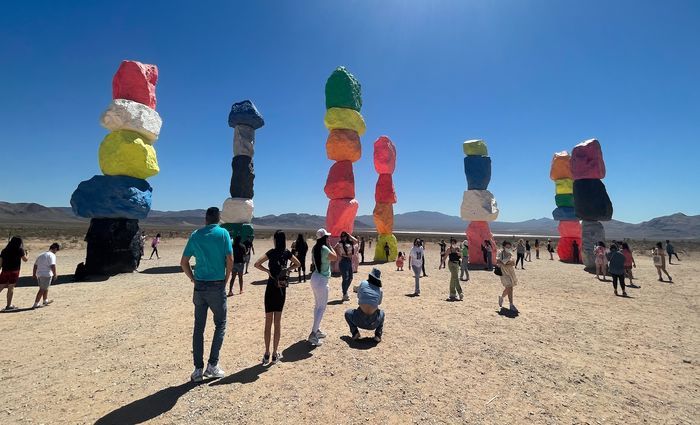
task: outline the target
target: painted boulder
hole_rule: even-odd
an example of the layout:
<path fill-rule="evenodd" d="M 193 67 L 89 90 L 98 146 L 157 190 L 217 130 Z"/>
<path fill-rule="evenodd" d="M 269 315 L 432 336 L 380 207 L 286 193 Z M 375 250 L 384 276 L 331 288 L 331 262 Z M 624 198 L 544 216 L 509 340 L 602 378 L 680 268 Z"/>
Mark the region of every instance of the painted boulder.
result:
<path fill-rule="evenodd" d="M 353 199 L 331 199 L 328 205 L 326 217 L 326 228 L 333 236 L 338 236 L 344 231 L 352 234 L 354 229 L 354 222 L 359 206 L 357 200 Z"/>
<path fill-rule="evenodd" d="M 326 108 L 348 108 L 359 112 L 362 106 L 361 91 L 361 86 L 357 79 L 349 72 L 343 66 L 336 68 L 327 81 L 325 87 Z"/>
<path fill-rule="evenodd" d="M 575 146 L 571 155 L 571 170 L 574 179 L 603 179 L 606 174 L 606 170 L 601 147 L 597 139 L 590 139 Z"/>
<path fill-rule="evenodd" d="M 392 204 L 397 202 L 397 197 L 394 188 L 392 176 L 391 174 L 380 174 L 376 184 L 375 191 L 375 203 L 390 203 Z"/>
<path fill-rule="evenodd" d="M 574 202 L 574 198 L 573 193 L 569 193 L 571 194 L 561 194 L 555 195 L 555 202 L 556 206 L 561 207 L 574 207 L 575 203 Z"/>
<path fill-rule="evenodd" d="M 237 125 L 234 129 L 233 150 L 234 156 L 245 155 L 252 158 L 254 155 L 255 131 L 252 127 L 245 125 Z"/>
<path fill-rule="evenodd" d="M 570 162 L 571 158 L 567 151 L 562 151 L 554 154 L 551 165 L 550 173 L 550 177 L 552 180 L 565 179 L 573 179 Z"/>
<path fill-rule="evenodd" d="M 108 218 L 145 219 L 150 211 L 152 200 L 152 189 L 146 180 L 125 176 L 111 176 L 97 175 L 88 180 L 81 182 L 71 197 L 70 204 L 75 215 L 86 218 Z"/>
<path fill-rule="evenodd" d="M 360 137 L 365 133 L 366 129 L 364 120 L 361 114 L 353 109 L 339 108 L 334 107 L 327 110 L 326 114 L 324 118 L 324 123 L 327 129 L 331 130 L 336 129 L 345 129 L 354 130 Z"/>
<path fill-rule="evenodd" d="M 228 231 L 230 236 L 232 240 L 237 236 L 241 236 L 241 242 L 249 239 L 252 241 L 254 238 L 254 229 L 252 225 L 248 223 L 222 223 L 220 226 Z"/>
<path fill-rule="evenodd" d="M 119 130 L 110 133 L 106 136 L 100 145 L 98 154 L 100 167 L 103 174 L 111 176 L 128 176 L 140 179 L 145 179 L 158 174 L 159 168 L 155 150 L 152 146 L 144 141 L 141 135 L 133 131 L 127 130 Z"/>
<path fill-rule="evenodd" d="M 491 158 L 484 156 L 466 156 L 464 159 L 464 169 L 467 180 L 469 190 L 487 190 L 491 177 Z"/>
<path fill-rule="evenodd" d="M 574 207 L 556 207 L 552 212 L 553 219 L 559 221 L 578 221 Z"/>
<path fill-rule="evenodd" d="M 334 129 L 331 130 L 327 139 L 326 146 L 327 155 L 328 159 L 335 161 L 348 161 L 355 162 L 360 159 L 362 150 L 361 147 L 360 139 L 357 132 L 353 130 L 343 129 Z"/>
<path fill-rule="evenodd" d="M 378 234 L 389 234 L 393 233 L 394 216 L 393 209 L 393 205 L 390 203 L 377 203 L 373 211 L 373 216 L 374 222 L 376 226 Z"/>
<path fill-rule="evenodd" d="M 487 190 L 466 190 L 463 195 L 463 199 L 461 207 L 461 218 L 466 221 L 494 221 L 498 218 L 499 210 L 496 201 L 492 193 Z"/>
<path fill-rule="evenodd" d="M 560 221 L 558 225 L 558 231 L 560 236 L 562 237 L 581 238 L 582 231 L 582 227 L 579 221 Z"/>
<path fill-rule="evenodd" d="M 557 244 L 556 250 L 560 261 L 577 264 L 581 262 L 581 254 L 582 240 L 580 237 L 576 238 L 572 237 L 561 237 Z"/>
<path fill-rule="evenodd" d="M 233 103 L 228 119 L 229 126 L 234 128 L 238 125 L 246 125 L 255 129 L 261 128 L 264 124 L 264 119 L 255 106 L 250 100 L 243 100 L 245 101 Z"/>
<path fill-rule="evenodd" d="M 221 212 L 221 221 L 228 223 L 249 223 L 252 221 L 254 208 L 254 204 L 252 199 L 238 198 L 227 198 L 224 203 Z"/>
<path fill-rule="evenodd" d="M 115 275 L 121 273 L 130 273 L 137 269 L 141 259 L 140 230 L 138 220 L 122 218 L 92 218 L 85 239 L 87 246 L 85 263 L 78 266 L 75 275 L 77 281 L 84 280 L 87 275 Z"/>
<path fill-rule="evenodd" d="M 590 221 L 584 220 L 582 223 L 582 243 L 581 256 L 586 270 L 595 270 L 595 256 L 593 253 L 594 248 L 599 241 L 605 241 L 605 231 L 602 223 L 595 221 Z"/>
<path fill-rule="evenodd" d="M 398 242 L 394 234 L 379 234 L 377 237 L 374 261 L 396 261 L 398 254 Z M 389 250 L 389 256 L 386 255 L 386 250 L 385 246 L 388 246 Z"/>
<path fill-rule="evenodd" d="M 142 140 L 146 143 L 152 144 L 158 138 L 162 124 L 162 119 L 156 111 L 141 103 L 125 99 L 114 99 L 100 118 L 100 124 L 104 127 L 111 131 L 124 130 L 130 130 L 138 133 L 142 136 Z"/>
<path fill-rule="evenodd" d="M 254 196 L 254 181 L 255 175 L 253 162 L 251 157 L 244 155 L 239 155 L 232 158 L 232 174 L 230 188 L 230 192 L 231 198 L 243 198 L 252 199 Z"/>
<path fill-rule="evenodd" d="M 338 161 L 333 164 L 329 171 L 324 190 L 329 199 L 336 199 L 349 198 L 351 199 L 355 197 L 355 186 L 352 162 L 348 161 Z"/>
<path fill-rule="evenodd" d="M 470 156 L 488 156 L 488 151 L 486 143 L 482 140 L 468 140 L 463 143 L 463 150 L 465 155 Z"/>
<path fill-rule="evenodd" d="M 559 179 L 555 181 L 555 192 L 557 195 L 562 194 L 573 194 L 573 179 Z"/>
<path fill-rule="evenodd" d="M 613 213 L 613 207 L 604 184 L 599 179 L 582 179 L 574 181 L 573 189 L 575 201 L 575 210 L 577 217 L 583 220 L 596 221 L 608 221 L 612 219 Z"/>
<path fill-rule="evenodd" d="M 113 99 L 125 99 L 134 101 L 145 105 L 152 109 L 156 110 L 156 97 L 155 88 L 158 78 L 158 69 L 156 65 L 144 64 L 136 61 L 126 60 L 121 62 L 119 67 L 113 78 L 112 87 L 113 95 Z"/>
<path fill-rule="evenodd" d="M 469 248 L 470 248 L 469 263 L 470 266 L 475 265 L 478 267 L 482 267 L 487 264 L 484 251 L 481 248 L 485 241 L 487 240 L 491 243 L 492 249 L 492 264 L 495 264 L 497 250 L 497 246 L 488 223 L 483 221 L 471 221 L 467 228 L 466 234 Z"/>
<path fill-rule="evenodd" d="M 374 168 L 378 174 L 393 174 L 395 170 L 396 158 L 396 148 L 393 142 L 386 136 L 380 136 L 374 143 Z"/>

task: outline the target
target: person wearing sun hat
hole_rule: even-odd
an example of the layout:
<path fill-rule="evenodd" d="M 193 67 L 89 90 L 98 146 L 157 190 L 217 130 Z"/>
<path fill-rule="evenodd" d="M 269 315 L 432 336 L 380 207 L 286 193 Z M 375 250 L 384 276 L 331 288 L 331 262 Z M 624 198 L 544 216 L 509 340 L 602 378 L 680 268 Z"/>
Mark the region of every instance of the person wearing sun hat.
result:
<path fill-rule="evenodd" d="M 323 340 L 327 335 L 320 330 L 320 325 L 327 305 L 329 294 L 329 279 L 331 275 L 330 265 L 331 261 L 337 261 L 338 257 L 334 250 L 329 247 L 328 239 L 331 234 L 326 229 L 322 228 L 316 232 L 316 243 L 312 249 L 312 262 L 314 269 L 310 279 L 310 286 L 313 292 L 315 302 L 314 311 L 314 319 L 308 341 L 312 345 L 317 346 L 322 345 Z"/>
<path fill-rule="evenodd" d="M 361 282 L 358 291 L 358 309 L 348 309 L 345 313 L 345 318 L 350 328 L 352 339 L 356 340 L 360 338 L 360 334 L 359 329 L 374 330 L 375 332 L 374 341 L 381 342 L 385 317 L 384 311 L 379 309 L 383 296 L 381 277 L 381 271 L 374 267 L 369 274 L 367 280 Z"/>

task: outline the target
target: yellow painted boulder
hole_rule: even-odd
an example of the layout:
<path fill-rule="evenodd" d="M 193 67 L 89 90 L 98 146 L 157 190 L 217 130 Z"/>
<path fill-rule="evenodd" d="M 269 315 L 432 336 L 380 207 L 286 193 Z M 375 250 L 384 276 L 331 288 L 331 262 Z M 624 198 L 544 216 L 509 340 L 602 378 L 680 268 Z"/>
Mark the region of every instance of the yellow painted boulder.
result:
<path fill-rule="evenodd" d="M 145 179 L 160 173 L 155 150 L 151 145 L 147 144 L 140 134 L 129 130 L 118 130 L 108 134 L 102 142 L 99 148 L 99 165 L 104 175 L 117 175 L 128 176 L 141 179 Z"/>
<path fill-rule="evenodd" d="M 392 234 L 379 234 L 377 240 L 375 251 L 375 256 L 374 261 L 396 261 L 398 254 L 398 245 L 397 238 Z M 386 251 L 386 247 L 388 246 L 389 254 L 387 258 Z"/>
<path fill-rule="evenodd" d="M 356 131 L 360 137 L 366 132 L 365 122 L 361 114 L 353 109 L 341 108 L 335 108 L 335 107 L 327 110 L 324 120 L 324 124 L 329 130 L 338 129 L 347 129 Z"/>
<path fill-rule="evenodd" d="M 555 191 L 557 195 L 566 194 L 573 194 L 573 180 L 568 178 L 563 179 L 559 179 L 555 180 Z"/>

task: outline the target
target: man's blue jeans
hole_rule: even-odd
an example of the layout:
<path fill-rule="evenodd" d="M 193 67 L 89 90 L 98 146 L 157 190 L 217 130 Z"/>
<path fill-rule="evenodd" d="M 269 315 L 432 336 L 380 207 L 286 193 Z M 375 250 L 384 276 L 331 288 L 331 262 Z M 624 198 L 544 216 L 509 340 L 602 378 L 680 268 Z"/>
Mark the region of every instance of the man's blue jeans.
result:
<path fill-rule="evenodd" d="M 352 259 L 347 257 L 342 257 L 339 262 L 339 270 L 341 274 L 342 282 L 342 291 L 343 295 L 347 295 L 353 278 L 353 270 Z"/>
<path fill-rule="evenodd" d="M 350 328 L 351 335 L 353 336 L 359 332 L 358 328 L 369 330 L 375 330 L 375 335 L 381 337 L 383 332 L 383 328 L 385 316 L 384 310 L 378 310 L 371 315 L 367 315 L 358 308 L 356 309 L 348 309 L 345 313 L 345 318 Z"/>
<path fill-rule="evenodd" d="M 212 310 L 215 327 L 208 364 L 217 365 L 219 360 L 219 354 L 224 338 L 226 325 L 227 311 L 226 285 L 224 281 L 195 281 L 193 296 L 193 301 L 195 309 L 194 314 L 193 347 L 193 352 L 194 366 L 197 368 L 204 368 L 203 358 L 204 346 L 204 332 L 206 324 L 208 309 Z"/>

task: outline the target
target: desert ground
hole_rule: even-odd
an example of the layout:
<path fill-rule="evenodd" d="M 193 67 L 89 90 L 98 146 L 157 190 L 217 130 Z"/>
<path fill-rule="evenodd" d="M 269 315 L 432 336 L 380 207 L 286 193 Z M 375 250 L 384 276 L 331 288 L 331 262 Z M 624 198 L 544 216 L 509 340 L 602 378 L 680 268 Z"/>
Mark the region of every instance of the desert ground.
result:
<path fill-rule="evenodd" d="M 192 289 L 178 265 L 185 239 L 163 239 L 160 260 L 143 260 L 139 273 L 121 275 L 99 282 L 71 283 L 68 275 L 50 290 L 51 306 L 0 315 L 0 359 L 0 424 L 15 424 L 248 423 L 390 423 L 592 423 L 691 424 L 700 418 L 700 315 L 697 290 L 700 279 L 700 260 L 697 253 L 686 254 L 679 265 L 668 266 L 675 283 L 659 283 L 650 258 L 637 253 L 639 289 L 628 289 L 630 298 L 614 297 L 611 282 L 601 282 L 578 266 L 542 259 L 526 263 L 526 270 L 519 270 L 515 298 L 520 313 L 516 318 L 499 314 L 496 297 L 503 290 L 497 276 L 487 271 L 472 271 L 463 302 L 447 302 L 449 271 L 438 269 L 438 246 L 428 245 L 428 277 L 422 280 L 422 297 L 412 298 L 413 280 L 410 271 L 396 272 L 394 264 L 382 264 L 386 322 L 383 342 L 351 342 L 342 313 L 357 302 L 340 304 L 340 278 L 331 278 L 331 299 L 322 326 L 329 335 L 324 346 L 313 348 L 305 342 L 311 326 L 313 299 L 308 283 L 291 284 L 288 293 L 281 344 L 284 361 L 266 369 L 259 364 L 263 353 L 263 273 L 250 269 L 243 294 L 229 298 L 228 326 L 220 362 L 228 377 L 198 385 L 188 383 L 191 371 Z M 31 307 L 37 287 L 31 280 L 31 262 L 23 265 L 21 285 L 15 292 L 14 305 Z M 85 253 L 79 242 L 58 253 L 58 273 L 71 274 Z M 31 260 L 51 241 L 30 240 Z M 255 242 L 258 255 L 272 246 L 269 239 Z M 209 318 L 206 335 L 205 361 L 214 325 Z M 365 278 L 372 266 L 363 264 L 353 283 Z M 407 241 L 399 249 L 408 252 Z"/>

